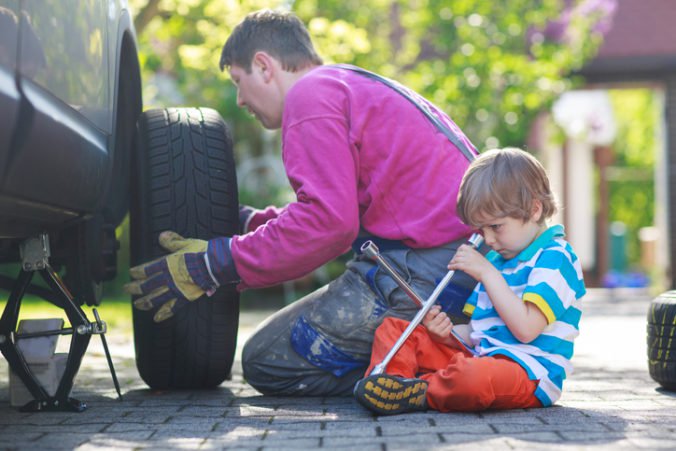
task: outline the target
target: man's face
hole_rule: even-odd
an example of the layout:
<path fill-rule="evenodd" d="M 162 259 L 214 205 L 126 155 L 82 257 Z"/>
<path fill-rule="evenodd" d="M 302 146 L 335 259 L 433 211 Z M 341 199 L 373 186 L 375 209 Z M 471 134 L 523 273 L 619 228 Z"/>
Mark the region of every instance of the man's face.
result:
<path fill-rule="evenodd" d="M 279 93 L 275 90 L 276 86 L 270 78 L 266 76 L 265 70 L 254 62 L 250 73 L 240 66 L 232 65 L 229 69 L 230 76 L 237 89 L 237 103 L 239 107 L 245 108 L 260 121 L 263 126 L 268 129 L 277 129 L 281 127 L 283 104 L 280 100 Z"/>

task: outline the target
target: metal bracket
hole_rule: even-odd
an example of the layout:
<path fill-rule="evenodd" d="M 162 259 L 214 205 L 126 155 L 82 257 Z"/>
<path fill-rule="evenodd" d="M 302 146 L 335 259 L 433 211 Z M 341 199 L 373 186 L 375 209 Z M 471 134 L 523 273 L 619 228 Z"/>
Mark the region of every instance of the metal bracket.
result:
<path fill-rule="evenodd" d="M 95 322 L 90 322 L 59 276 L 49 264 L 50 252 L 48 234 L 43 234 L 25 240 L 20 246 L 22 268 L 15 282 L 0 320 L 0 350 L 8 362 L 10 367 L 22 381 L 34 399 L 19 409 L 23 411 L 73 411 L 80 412 L 86 409 L 86 404 L 68 396 L 92 334 L 97 334 L 101 336 L 109 366 L 119 399 L 122 399 L 119 386 L 104 334 L 107 330 L 106 323 L 101 320 L 95 308 L 94 310 Z M 16 346 L 16 339 L 51 335 L 72 335 L 66 366 L 55 394 L 49 395 L 33 374 L 25 359 Z M 16 331 L 21 301 L 35 272 L 40 275 L 54 294 L 54 304 L 63 309 L 72 327 L 20 335 Z"/>
<path fill-rule="evenodd" d="M 48 266 L 49 257 L 51 256 L 49 242 L 49 238 L 47 234 L 42 234 L 37 237 L 31 237 L 20 243 L 20 253 L 23 271 L 36 271 L 44 269 Z"/>

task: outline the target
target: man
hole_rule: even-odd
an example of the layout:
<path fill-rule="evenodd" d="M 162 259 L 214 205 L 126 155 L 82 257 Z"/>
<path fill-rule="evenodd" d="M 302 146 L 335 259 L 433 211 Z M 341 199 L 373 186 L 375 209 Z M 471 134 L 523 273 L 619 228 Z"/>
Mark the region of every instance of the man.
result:
<path fill-rule="evenodd" d="M 398 268 L 421 297 L 429 294 L 446 271 L 446 264 L 471 230 L 458 219 L 454 208 L 460 180 L 476 150 L 449 117 L 414 93 L 408 91 L 409 98 L 386 84 L 347 67 L 323 65 L 302 22 L 291 13 L 265 10 L 250 14 L 234 30 L 222 49 L 221 69 L 227 68 L 238 90 L 238 105 L 250 111 L 267 129 L 282 129 L 282 159 L 297 200 L 281 208 L 269 207 L 261 211 L 244 206 L 240 211 L 242 234 L 208 241 L 187 240 L 170 232 L 161 234 L 160 241 L 173 253 L 161 260 L 133 269 L 130 292 L 143 295 L 134 303 L 138 308 L 158 310 L 154 318 L 161 320 L 173 314 L 180 306 L 227 283 L 239 283 L 239 289 L 263 287 L 298 278 L 371 238 L 379 244 L 383 255 Z M 357 254 L 347 265 L 346 271 L 328 285 L 278 312 L 263 323 L 244 346 L 242 361 L 245 379 L 263 394 L 292 395 L 348 395 L 368 364 L 374 330 L 387 315 L 410 319 L 418 309 L 414 302 L 369 260 Z"/>

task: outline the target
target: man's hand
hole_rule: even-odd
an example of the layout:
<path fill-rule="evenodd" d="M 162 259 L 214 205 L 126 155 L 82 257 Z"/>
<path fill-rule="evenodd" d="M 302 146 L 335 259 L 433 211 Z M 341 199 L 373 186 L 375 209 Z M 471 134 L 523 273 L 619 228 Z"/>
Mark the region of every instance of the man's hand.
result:
<path fill-rule="evenodd" d="M 236 282 L 238 278 L 229 252 L 229 238 L 219 238 L 209 241 L 194 239 L 186 239 L 174 232 L 167 231 L 161 233 L 159 237 L 160 246 L 172 253 L 166 256 L 130 269 L 130 274 L 133 280 L 124 286 L 124 290 L 128 293 L 141 296 L 134 301 L 134 306 L 141 310 L 157 309 L 153 318 L 155 322 L 165 321 L 190 301 L 196 300 L 205 294 L 212 295 L 220 284 Z"/>

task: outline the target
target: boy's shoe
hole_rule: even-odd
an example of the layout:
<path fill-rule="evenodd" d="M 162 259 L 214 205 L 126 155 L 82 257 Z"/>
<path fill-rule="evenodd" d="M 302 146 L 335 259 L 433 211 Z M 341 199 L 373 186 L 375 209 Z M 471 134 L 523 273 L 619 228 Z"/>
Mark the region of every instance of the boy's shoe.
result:
<path fill-rule="evenodd" d="M 415 378 L 406 378 L 384 374 L 367 376 L 356 383 L 353 393 L 357 401 L 366 408 L 379 414 L 388 415 L 427 410 L 426 392 L 428 385 L 427 381 Z"/>

